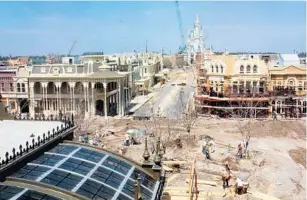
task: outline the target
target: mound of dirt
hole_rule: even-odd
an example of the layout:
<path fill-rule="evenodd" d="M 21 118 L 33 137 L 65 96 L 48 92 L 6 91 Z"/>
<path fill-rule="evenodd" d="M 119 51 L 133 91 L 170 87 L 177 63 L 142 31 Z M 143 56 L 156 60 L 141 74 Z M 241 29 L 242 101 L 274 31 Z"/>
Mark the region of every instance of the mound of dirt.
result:
<path fill-rule="evenodd" d="M 301 147 L 296 148 L 298 149 L 293 149 L 289 150 L 289 154 L 292 159 L 297 163 L 303 165 L 306 169 L 306 149 Z"/>
<path fill-rule="evenodd" d="M 287 137 L 297 139 L 301 139 L 305 140 L 306 138 L 306 125 L 304 122 L 300 121 L 280 121 L 276 120 L 278 121 L 255 121 L 249 124 L 247 123 L 242 129 L 247 131 L 250 130 L 251 132 L 251 136 L 256 137 L 263 137 L 267 136 L 276 137 Z"/>

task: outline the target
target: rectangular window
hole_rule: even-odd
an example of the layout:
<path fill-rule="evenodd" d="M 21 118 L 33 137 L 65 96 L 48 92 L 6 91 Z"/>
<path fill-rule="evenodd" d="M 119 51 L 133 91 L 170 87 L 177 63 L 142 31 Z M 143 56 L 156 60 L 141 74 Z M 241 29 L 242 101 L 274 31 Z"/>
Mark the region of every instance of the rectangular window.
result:
<path fill-rule="evenodd" d="M 251 92 L 251 83 L 252 82 L 248 81 L 246 83 L 246 92 Z"/>
<path fill-rule="evenodd" d="M 240 81 L 239 87 L 239 91 L 240 93 L 244 93 L 244 82 L 242 81 Z"/>
<path fill-rule="evenodd" d="M 10 92 L 13 92 L 14 90 L 13 83 L 10 83 Z"/>
<path fill-rule="evenodd" d="M 4 83 L 1 83 L 1 91 L 4 92 L 5 91 L 5 87 Z"/>
<path fill-rule="evenodd" d="M 257 81 L 253 81 L 253 92 L 257 92 Z"/>

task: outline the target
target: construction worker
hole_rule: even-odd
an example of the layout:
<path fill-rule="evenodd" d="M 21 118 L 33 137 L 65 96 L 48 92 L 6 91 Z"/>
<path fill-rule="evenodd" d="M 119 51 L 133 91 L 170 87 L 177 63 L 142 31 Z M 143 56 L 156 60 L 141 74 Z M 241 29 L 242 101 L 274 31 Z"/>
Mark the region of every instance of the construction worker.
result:
<path fill-rule="evenodd" d="M 241 143 L 240 142 L 237 148 L 237 157 L 240 159 L 242 159 L 243 152 L 243 148 Z"/>
<path fill-rule="evenodd" d="M 229 187 L 229 181 L 231 178 L 231 174 L 230 169 L 228 163 L 226 163 L 225 166 L 225 170 L 222 176 L 223 186 L 224 190 L 225 189 Z"/>
<path fill-rule="evenodd" d="M 247 188 L 248 190 L 249 185 L 248 183 L 243 181 L 239 178 L 236 178 L 235 191 L 235 193 L 241 195 L 239 194 L 243 194 L 247 193 Z"/>
<path fill-rule="evenodd" d="M 130 135 L 127 133 L 126 132 L 124 145 L 126 146 L 130 146 Z"/>
<path fill-rule="evenodd" d="M 205 158 L 210 159 L 210 146 L 208 141 L 205 141 L 203 146 L 202 149 L 202 153 L 207 157 Z"/>

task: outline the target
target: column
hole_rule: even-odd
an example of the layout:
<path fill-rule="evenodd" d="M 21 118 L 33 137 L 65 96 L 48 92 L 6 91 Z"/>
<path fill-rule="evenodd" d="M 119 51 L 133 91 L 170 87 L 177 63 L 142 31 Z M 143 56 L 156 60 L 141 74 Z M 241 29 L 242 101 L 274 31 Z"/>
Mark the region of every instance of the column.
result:
<path fill-rule="evenodd" d="M 55 115 L 58 115 L 59 113 L 59 86 L 60 85 L 56 84 L 56 92 L 57 96 L 56 103 L 56 110 Z"/>
<path fill-rule="evenodd" d="M 87 105 L 88 101 L 87 98 L 88 94 L 87 96 L 88 83 L 87 82 L 83 82 L 84 90 L 84 102 L 85 100 L 84 105 L 84 111 L 85 113 L 83 114 L 87 115 L 88 111 L 87 109 Z"/>
<path fill-rule="evenodd" d="M 91 115 L 94 116 L 95 114 L 95 107 L 94 92 L 94 83 L 92 83 L 92 89 L 91 87 L 92 93 L 92 99 L 91 112 L 92 110 Z"/>
<path fill-rule="evenodd" d="M 72 89 L 72 93 L 73 107 L 72 111 L 75 115 L 76 112 L 75 111 L 75 99 L 74 90 L 74 86 Z"/>
<path fill-rule="evenodd" d="M 119 102 L 119 90 L 118 93 L 114 94 L 116 95 L 116 103 L 117 111 L 117 115 L 120 115 L 120 111 Z"/>
<path fill-rule="evenodd" d="M 29 94 L 30 100 L 30 105 L 29 107 L 30 117 L 33 118 L 35 117 L 34 104 L 34 83 L 31 82 L 30 85 L 30 96 Z"/>
<path fill-rule="evenodd" d="M 103 84 L 104 88 L 104 113 L 106 120 L 107 118 L 108 111 L 107 106 L 107 83 L 104 82 Z"/>
<path fill-rule="evenodd" d="M 118 95 L 118 109 L 119 107 L 118 113 L 121 117 L 122 115 L 122 97 L 121 92 L 122 94 L 121 90 L 121 86 L 120 81 L 118 85 L 119 90 Z"/>

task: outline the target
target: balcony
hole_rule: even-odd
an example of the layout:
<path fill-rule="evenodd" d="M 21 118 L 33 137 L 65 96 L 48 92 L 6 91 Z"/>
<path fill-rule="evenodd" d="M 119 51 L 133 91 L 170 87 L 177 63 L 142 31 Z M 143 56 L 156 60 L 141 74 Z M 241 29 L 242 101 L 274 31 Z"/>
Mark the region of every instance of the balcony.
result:
<path fill-rule="evenodd" d="M 286 87 L 278 86 L 273 88 L 273 91 L 271 91 L 271 95 L 276 97 L 280 96 L 278 97 L 296 96 L 305 96 L 306 94 L 306 90 L 302 90 L 304 89 L 301 87 Z"/>

